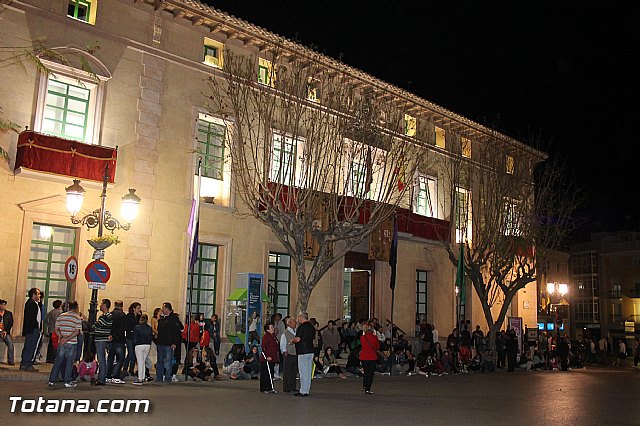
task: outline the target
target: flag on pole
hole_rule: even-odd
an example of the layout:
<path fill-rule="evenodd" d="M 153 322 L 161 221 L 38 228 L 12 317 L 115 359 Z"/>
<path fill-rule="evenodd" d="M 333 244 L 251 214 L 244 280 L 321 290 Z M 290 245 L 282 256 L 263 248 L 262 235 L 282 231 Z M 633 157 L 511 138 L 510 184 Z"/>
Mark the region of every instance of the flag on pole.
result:
<path fill-rule="evenodd" d="M 201 167 L 202 159 L 199 158 L 197 166 L 197 178 L 194 185 L 194 197 L 192 205 L 191 215 L 187 232 L 190 236 L 190 251 L 189 266 L 191 270 L 197 261 L 198 249 L 199 217 L 200 196 L 201 176 Z"/>
<path fill-rule="evenodd" d="M 393 228 L 393 234 L 389 258 L 389 263 L 391 267 L 390 289 L 395 290 L 396 278 L 397 254 L 398 236 L 398 230 L 396 217 L 394 215 Z"/>
<path fill-rule="evenodd" d="M 464 305 L 466 301 L 466 293 L 465 295 L 466 290 L 464 270 L 464 243 L 460 243 L 460 251 L 459 255 L 457 271 L 456 280 L 456 288 L 458 289 L 458 293 L 460 305 Z"/>

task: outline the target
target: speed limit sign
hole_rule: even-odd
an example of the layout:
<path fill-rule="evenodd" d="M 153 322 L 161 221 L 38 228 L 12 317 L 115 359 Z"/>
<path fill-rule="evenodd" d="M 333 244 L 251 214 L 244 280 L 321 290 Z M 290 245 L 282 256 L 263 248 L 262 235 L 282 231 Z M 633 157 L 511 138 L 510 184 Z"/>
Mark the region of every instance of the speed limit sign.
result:
<path fill-rule="evenodd" d="M 76 256 L 70 256 L 65 263 L 65 276 L 68 282 L 73 282 L 76 280 L 78 272 L 78 264 Z"/>

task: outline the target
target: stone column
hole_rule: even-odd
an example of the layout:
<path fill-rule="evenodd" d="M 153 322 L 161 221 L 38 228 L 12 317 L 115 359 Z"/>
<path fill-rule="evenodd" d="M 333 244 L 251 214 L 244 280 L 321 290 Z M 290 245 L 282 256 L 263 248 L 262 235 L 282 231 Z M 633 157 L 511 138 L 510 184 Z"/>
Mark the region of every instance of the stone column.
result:
<path fill-rule="evenodd" d="M 126 302 L 139 301 L 146 311 L 146 290 L 149 284 L 149 264 L 151 257 L 149 241 L 153 231 L 154 193 L 158 168 L 158 156 L 157 145 L 160 132 L 159 124 L 162 111 L 161 97 L 163 89 L 163 75 L 166 63 L 161 59 L 145 53 L 142 57 L 143 71 L 140 77 L 140 94 L 137 102 L 138 118 L 135 127 L 136 140 L 132 152 L 134 162 L 131 180 L 142 200 L 139 215 L 135 222 L 127 234 L 127 245 L 125 255 L 124 296 Z"/>

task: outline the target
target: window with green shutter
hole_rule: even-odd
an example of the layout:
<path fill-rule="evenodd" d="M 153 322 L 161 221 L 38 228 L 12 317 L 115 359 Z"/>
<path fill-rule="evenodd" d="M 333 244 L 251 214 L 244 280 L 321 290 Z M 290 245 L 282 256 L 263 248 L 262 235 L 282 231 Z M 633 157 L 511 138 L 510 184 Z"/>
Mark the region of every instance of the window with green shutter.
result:
<path fill-rule="evenodd" d="M 48 78 L 42 126 L 43 133 L 84 142 L 87 138 L 87 124 L 89 112 L 89 105 L 91 92 L 88 88 L 77 85 L 71 84 L 58 80 L 52 76 Z"/>
<path fill-rule="evenodd" d="M 95 8 L 98 0 L 69 0 L 67 12 L 68 16 L 75 19 L 92 24 L 95 24 Z"/>
<path fill-rule="evenodd" d="M 210 244 L 204 244 L 202 243 L 198 245 L 198 258 L 193 270 L 193 277 L 190 271 L 188 278 L 188 295 L 191 294 L 191 312 L 204 314 L 204 318 L 210 318 L 215 311 L 216 295 L 217 273 L 219 246 Z"/>
<path fill-rule="evenodd" d="M 281 313 L 284 317 L 289 314 L 290 302 L 291 266 L 291 258 L 288 254 L 276 253 L 269 253 L 268 289 L 268 295 L 273 305 L 272 314 Z"/>
<path fill-rule="evenodd" d="M 226 135 L 226 125 L 206 120 L 201 117 L 198 120 L 198 133 L 197 131 L 198 152 L 202 157 L 202 176 L 221 180 L 223 179 L 224 163 L 224 147 Z"/>
<path fill-rule="evenodd" d="M 65 278 L 65 262 L 70 256 L 74 255 L 76 230 L 72 228 L 61 227 L 45 224 L 34 223 L 32 228 L 28 272 L 27 276 L 28 288 L 40 288 L 45 294 L 44 304 L 47 312 L 52 308 L 53 300 L 69 301 L 70 295 L 70 285 Z"/>

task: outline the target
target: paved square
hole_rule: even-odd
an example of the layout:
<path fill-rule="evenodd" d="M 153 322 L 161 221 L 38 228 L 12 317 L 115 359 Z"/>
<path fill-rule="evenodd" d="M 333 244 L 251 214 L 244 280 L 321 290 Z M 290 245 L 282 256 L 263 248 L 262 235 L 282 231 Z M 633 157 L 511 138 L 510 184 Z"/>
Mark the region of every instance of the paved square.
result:
<path fill-rule="evenodd" d="M 230 381 L 207 383 L 150 384 L 137 388 L 131 384 L 98 388 L 82 383 L 75 389 L 65 389 L 60 383 L 53 389 L 47 388 L 46 383 L 2 382 L 0 389 L 0 410 L 3 419 L 11 424 L 49 425 L 64 420 L 79 422 L 98 420 L 118 424 L 209 424 L 257 425 L 262 424 L 295 425 L 356 425 L 479 424 L 486 425 L 509 424 L 578 424 L 640 424 L 640 418 L 637 409 L 640 398 L 640 369 L 593 368 L 560 372 L 471 373 L 457 376 L 425 377 L 421 376 L 399 377 L 375 376 L 374 395 L 364 395 L 361 380 L 352 377 L 347 380 L 325 378 L 313 381 L 311 398 L 297 398 L 289 394 L 266 395 L 258 392 L 258 381 Z M 59 414 L 54 416 L 43 414 L 11 414 L 9 396 L 56 398 L 91 399 L 94 404 L 100 399 L 150 399 L 151 409 L 148 414 Z M 275 387 L 281 389 L 281 381 Z"/>

